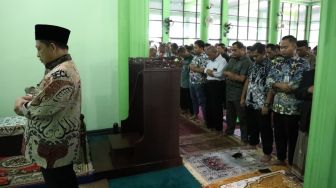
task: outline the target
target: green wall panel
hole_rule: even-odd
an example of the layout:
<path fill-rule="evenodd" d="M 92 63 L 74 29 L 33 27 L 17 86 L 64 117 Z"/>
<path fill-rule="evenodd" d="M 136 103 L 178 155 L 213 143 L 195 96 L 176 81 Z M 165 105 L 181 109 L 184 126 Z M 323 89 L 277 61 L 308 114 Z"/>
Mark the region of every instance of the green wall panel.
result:
<path fill-rule="evenodd" d="M 335 176 L 336 168 L 336 118 L 335 114 L 336 110 L 336 102 L 335 98 L 336 94 L 335 79 L 335 72 L 336 68 L 335 59 L 335 52 L 334 48 L 336 41 L 335 32 L 336 34 L 336 13 L 334 9 L 336 5 L 336 1 L 332 0 L 323 0 L 321 7 L 321 14 L 317 62 L 316 66 L 312 116 L 312 118 L 309 138 L 308 155 L 306 166 L 306 173 L 304 179 L 304 188 L 311 188 L 321 187 L 331 188 L 336 187 L 336 180 Z"/>
<path fill-rule="evenodd" d="M 268 43 L 278 44 L 276 43 L 278 43 L 277 39 L 278 35 L 278 14 L 280 11 L 280 0 L 273 0 L 269 2 L 270 7 L 269 10 L 269 21 L 268 38 Z"/>
<path fill-rule="evenodd" d="M 0 74 L 1 95 L 0 96 L 0 117 L 15 115 L 13 111 L 13 105 L 16 97 L 24 95 L 24 88 L 38 83 L 42 77 L 44 72 L 44 67 L 39 61 L 36 54 L 34 35 L 34 25 L 40 23 L 60 25 L 69 28 L 71 32 L 69 41 L 70 53 L 77 65 L 80 72 L 82 81 L 83 103 L 83 112 L 86 116 L 86 122 L 89 130 L 103 129 L 111 127 L 114 122 L 119 122 L 119 97 L 118 42 L 118 1 L 102 0 L 60 0 L 56 1 L 50 0 L 36 0 L 32 1 L 20 0 L 0 0 L 0 6 L 1 40 L 0 47 L 2 54 L 0 58 L 1 65 Z"/>

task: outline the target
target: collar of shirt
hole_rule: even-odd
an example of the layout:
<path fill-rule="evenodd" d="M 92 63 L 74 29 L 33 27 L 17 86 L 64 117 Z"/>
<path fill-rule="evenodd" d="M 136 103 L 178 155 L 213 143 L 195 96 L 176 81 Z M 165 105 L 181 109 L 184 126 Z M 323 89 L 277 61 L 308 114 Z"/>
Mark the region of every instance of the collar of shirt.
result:
<path fill-rule="evenodd" d="M 209 58 L 209 61 L 214 62 L 218 61 L 219 60 L 224 59 L 221 55 L 220 53 L 214 60 L 210 60 Z"/>
<path fill-rule="evenodd" d="M 71 54 L 67 54 L 65 55 L 60 57 L 46 64 L 45 63 L 45 68 L 50 70 L 54 68 L 58 65 L 66 61 L 72 60 L 71 56 L 69 55 Z"/>
<path fill-rule="evenodd" d="M 255 64 L 261 66 L 266 66 L 269 62 L 270 64 L 270 60 L 268 58 L 264 58 L 264 59 L 258 62 L 256 60 Z"/>
<path fill-rule="evenodd" d="M 186 60 L 190 60 L 193 59 L 193 56 L 191 55 L 182 59 Z"/>

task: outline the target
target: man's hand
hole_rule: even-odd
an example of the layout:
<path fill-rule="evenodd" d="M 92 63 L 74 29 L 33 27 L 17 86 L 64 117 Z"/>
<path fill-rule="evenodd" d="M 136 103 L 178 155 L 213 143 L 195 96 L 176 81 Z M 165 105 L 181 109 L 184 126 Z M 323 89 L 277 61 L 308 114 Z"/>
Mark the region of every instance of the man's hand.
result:
<path fill-rule="evenodd" d="M 267 115 L 269 112 L 269 107 L 265 106 L 263 106 L 261 112 L 262 115 Z"/>
<path fill-rule="evenodd" d="M 245 106 L 245 100 L 246 99 L 242 98 L 240 100 L 240 106 L 243 107 Z"/>
<path fill-rule="evenodd" d="M 279 91 L 288 92 L 292 91 L 292 87 L 288 84 L 286 83 L 281 82 L 274 84 L 275 87 L 279 89 L 281 90 Z"/>
<path fill-rule="evenodd" d="M 308 89 L 308 93 L 309 93 L 313 94 L 314 86 L 315 85 L 310 86 Z"/>
<path fill-rule="evenodd" d="M 20 97 L 16 99 L 14 107 L 14 110 L 17 115 L 22 115 L 20 116 L 24 115 L 22 113 L 22 106 L 26 103 L 32 100 L 34 98 L 30 95 L 25 95 L 27 96 Z"/>
<path fill-rule="evenodd" d="M 189 64 L 189 68 L 192 70 L 196 68 L 197 68 L 197 66 L 193 64 Z"/>
<path fill-rule="evenodd" d="M 229 71 L 224 71 L 224 76 L 231 80 L 233 76 L 233 73 Z"/>

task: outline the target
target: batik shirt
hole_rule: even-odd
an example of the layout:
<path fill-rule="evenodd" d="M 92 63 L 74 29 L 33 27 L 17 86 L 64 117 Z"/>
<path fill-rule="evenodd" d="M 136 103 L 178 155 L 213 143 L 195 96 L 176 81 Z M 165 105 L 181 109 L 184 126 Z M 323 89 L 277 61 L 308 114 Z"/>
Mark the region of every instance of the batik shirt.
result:
<path fill-rule="evenodd" d="M 23 150 L 26 158 L 30 161 L 35 162 L 40 166 L 44 168 L 55 168 L 78 162 L 80 151 L 80 125 L 81 103 L 81 96 L 80 77 L 75 65 L 71 59 L 70 55 L 66 55 L 50 63 L 46 64 L 46 72 L 44 77 L 33 93 L 33 100 L 23 106 L 22 110 L 24 115 L 28 119 L 24 135 Z"/>
<path fill-rule="evenodd" d="M 271 61 L 267 59 L 265 59 L 261 62 L 255 63 L 251 65 L 248 71 L 248 75 L 247 78 L 249 82 L 246 95 L 246 106 L 258 110 L 262 109 L 263 106 L 266 100 L 268 89 L 266 86 L 266 80 L 268 75 L 271 68 Z"/>
<path fill-rule="evenodd" d="M 191 64 L 195 65 L 199 68 L 206 68 L 208 58 L 206 54 L 204 52 L 199 55 L 195 55 L 191 63 Z M 205 82 L 205 74 L 196 72 L 193 72 L 191 69 L 190 72 L 190 83 L 193 84 L 204 84 Z"/>
<path fill-rule="evenodd" d="M 309 70 L 308 64 L 301 58 L 297 57 L 291 58 L 278 57 L 272 61 L 272 68 L 269 75 L 267 79 L 267 85 L 270 89 L 274 83 L 281 82 L 287 83 L 294 89 L 298 88 L 299 83 L 302 77 L 303 72 Z M 287 115 L 300 115 L 299 108 L 301 101 L 296 99 L 294 93 L 291 92 L 287 93 L 275 90 L 275 94 L 273 103 L 272 110 L 277 113 Z"/>

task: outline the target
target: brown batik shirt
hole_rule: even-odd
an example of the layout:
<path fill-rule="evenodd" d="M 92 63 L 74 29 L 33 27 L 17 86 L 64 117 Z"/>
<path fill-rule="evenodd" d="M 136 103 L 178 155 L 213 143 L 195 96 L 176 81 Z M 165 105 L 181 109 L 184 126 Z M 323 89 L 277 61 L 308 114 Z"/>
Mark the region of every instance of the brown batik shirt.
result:
<path fill-rule="evenodd" d="M 26 158 L 44 168 L 55 168 L 75 163 L 79 159 L 80 149 L 80 124 L 81 102 L 81 86 L 79 74 L 69 54 L 65 55 L 46 65 L 46 72 L 44 77 L 40 83 L 33 91 L 33 100 L 23 106 L 23 113 L 28 120 L 25 130 L 24 136 L 23 149 Z"/>

